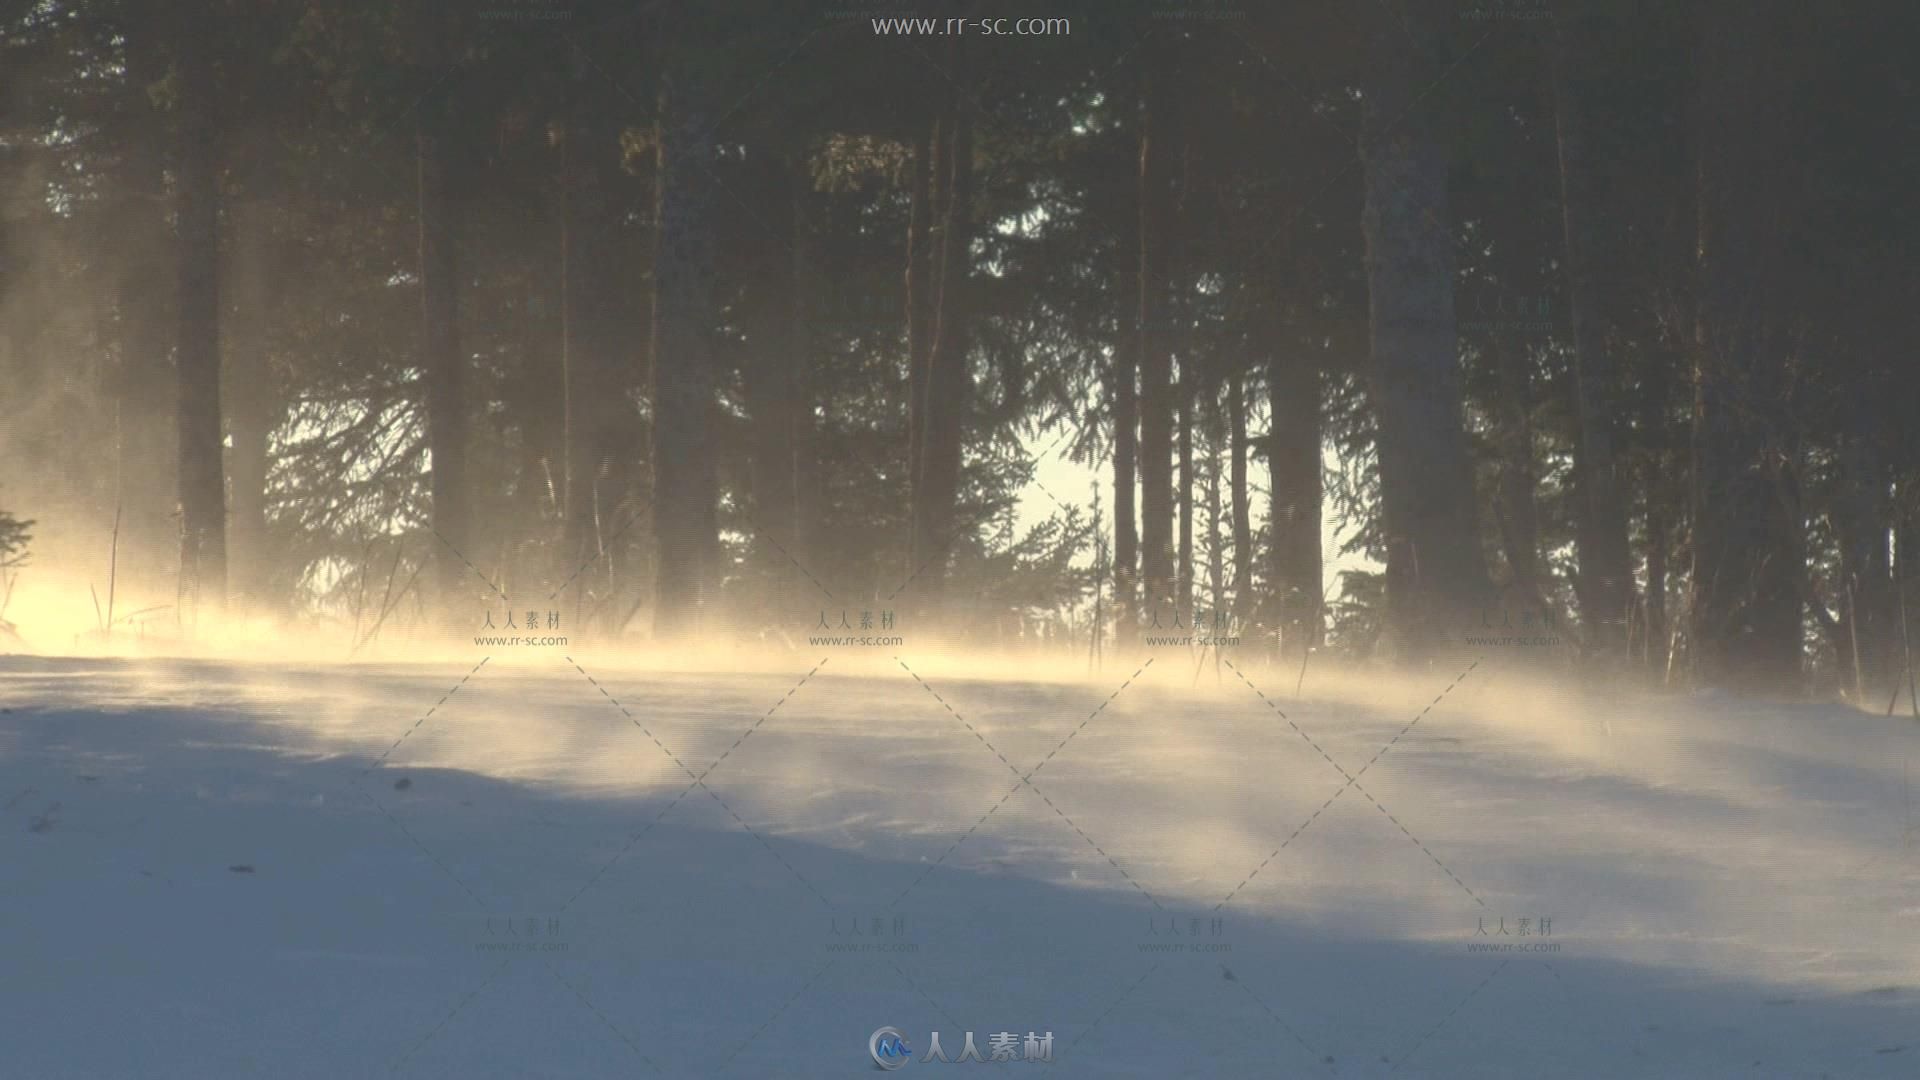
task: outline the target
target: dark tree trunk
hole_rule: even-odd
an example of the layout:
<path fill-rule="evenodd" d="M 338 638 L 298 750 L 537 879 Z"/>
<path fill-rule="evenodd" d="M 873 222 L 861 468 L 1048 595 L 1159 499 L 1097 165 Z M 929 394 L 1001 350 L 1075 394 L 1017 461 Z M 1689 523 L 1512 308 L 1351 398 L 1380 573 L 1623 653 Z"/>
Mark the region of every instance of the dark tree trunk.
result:
<path fill-rule="evenodd" d="M 1526 347 L 1509 342 L 1496 333 L 1489 342 L 1498 376 L 1500 467 L 1496 510 L 1503 548 L 1516 586 L 1529 604 L 1540 605 L 1542 596 L 1539 572 L 1539 533 L 1535 495 L 1538 485 L 1531 414 L 1530 363 Z"/>
<path fill-rule="evenodd" d="M 1920 614 L 1920 589 L 1914 584 L 1920 581 L 1920 486 L 1903 477 L 1895 488 L 1892 511 L 1892 527 L 1894 546 L 1893 574 L 1896 591 L 1894 596 L 1895 640 L 1895 677 L 1912 689 L 1914 685 L 1913 657 L 1914 635 L 1920 628 L 1914 621 Z M 1912 710 L 1920 715 L 1920 704 L 1913 704 Z"/>
<path fill-rule="evenodd" d="M 1864 432 L 1845 435 L 1841 447 L 1841 489 L 1836 495 L 1834 521 L 1841 557 L 1837 599 L 1841 605 L 1838 647 L 1843 658 L 1841 679 L 1858 705 L 1885 698 L 1893 686 L 1892 679 L 1899 673 L 1897 603 L 1892 572 L 1890 533 L 1892 527 L 1891 474 L 1878 447 Z"/>
<path fill-rule="evenodd" d="M 1177 158 L 1175 118 L 1172 114 L 1172 60 L 1163 53 L 1154 56 L 1147 74 L 1140 144 L 1139 234 L 1140 424 L 1139 471 L 1141 483 L 1141 557 L 1146 606 L 1152 610 L 1175 601 L 1176 581 L 1173 560 L 1173 501 L 1172 468 L 1174 409 L 1172 373 L 1170 241 L 1175 209 L 1172 165 Z"/>
<path fill-rule="evenodd" d="M 757 562 L 777 584 L 772 601 L 781 614 L 793 592 L 795 569 L 787 554 L 805 550 L 800 538 L 797 477 L 802 371 L 805 355 L 800 234 L 805 190 L 804 173 L 795 161 L 768 153 L 759 170 L 760 203 L 765 209 L 766 225 L 776 233 L 762 246 L 753 284 L 746 396 L 751 425 L 750 476 Z"/>
<path fill-rule="evenodd" d="M 1321 459 L 1322 447 L 1320 376 L 1316 366 L 1304 356 L 1287 359 L 1274 355 L 1268 362 L 1270 430 L 1267 442 L 1271 494 L 1269 568 L 1274 625 L 1280 632 L 1282 656 L 1298 657 L 1322 642 L 1323 558 L 1321 537 L 1322 483 Z"/>
<path fill-rule="evenodd" d="M 941 134 L 937 119 L 921 129 L 915 145 L 911 186 L 911 199 L 904 284 L 909 379 L 908 472 L 910 490 L 921 484 L 921 454 L 926 422 L 927 365 L 933 324 L 935 259 L 932 242 L 933 222 L 941 216 L 935 179 Z"/>
<path fill-rule="evenodd" d="M 1645 664 L 1650 675 L 1664 681 L 1671 651 L 1672 635 L 1667 610 L 1673 523 L 1685 510 L 1676 506 L 1678 486 L 1668 477 L 1674 466 L 1671 426 L 1667 411 L 1671 369 L 1669 358 L 1660 354 L 1649 364 L 1641 385 L 1640 424 L 1646 451 L 1643 461 L 1642 493 L 1644 514 L 1646 581 L 1644 603 Z"/>
<path fill-rule="evenodd" d="M 540 581 L 557 585 L 559 578 L 548 579 L 556 570 L 563 575 L 571 568 L 559 569 L 565 554 L 554 549 L 554 525 L 559 524 L 563 535 L 566 498 L 567 394 L 564 363 L 554 371 L 551 326 L 545 315 L 544 288 L 519 305 L 518 317 L 501 328 L 514 330 L 516 364 L 503 395 L 508 419 L 519 431 L 517 506 L 512 522 L 493 539 L 508 549 L 546 552 L 551 559 Z M 470 595 L 483 588 L 477 580 L 463 579 L 462 585 Z M 518 588 L 518 582 L 510 579 L 503 587 L 510 593 Z M 516 571 L 518 560 L 508 559 L 505 570 Z M 480 598 L 483 603 L 492 598 L 490 593 Z"/>
<path fill-rule="evenodd" d="M 1254 558 L 1248 485 L 1246 406 L 1243 373 L 1236 369 L 1229 377 L 1227 388 L 1230 512 L 1233 548 L 1232 605 L 1236 625 L 1247 616 L 1252 587 Z"/>
<path fill-rule="evenodd" d="M 1386 549 L 1387 629 L 1390 649 L 1412 660 L 1437 653 L 1453 630 L 1472 625 L 1491 592 L 1475 524 L 1475 496 L 1463 419 L 1463 394 L 1453 302 L 1453 263 L 1447 192 L 1447 163 L 1436 129 L 1433 98 L 1419 96 L 1435 80 L 1435 66 L 1398 22 L 1376 29 L 1363 127 L 1365 265 L 1369 289 L 1372 399 L 1379 421 L 1378 454 Z"/>
<path fill-rule="evenodd" d="M 938 262 L 937 301 L 926 369 L 926 402 L 919 482 L 914 492 L 914 553 L 923 606 L 929 611 L 939 610 L 945 590 L 946 569 L 955 541 L 962 454 L 962 423 L 969 396 L 968 363 L 973 177 L 971 96 L 956 87 L 943 127 L 951 136 L 942 152 L 944 203 L 935 249 Z M 964 73 L 957 37 L 953 54 L 955 70 Z"/>
<path fill-rule="evenodd" d="M 1780 30 L 1758 9 L 1726 4 L 1705 28 L 1698 122 L 1699 295 L 1694 379 L 1691 651 L 1696 679 L 1704 686 L 1772 693 L 1797 693 L 1801 674 L 1802 561 L 1798 501 L 1789 463 L 1795 458 L 1783 421 L 1791 390 L 1783 336 L 1774 324 L 1770 274 L 1779 208 L 1772 186 L 1789 163 L 1774 117 L 1785 115 L 1789 87 L 1777 84 L 1771 64 Z"/>
<path fill-rule="evenodd" d="M 225 368 L 225 388 L 231 444 L 228 467 L 231 508 L 229 522 L 230 592 L 241 605 L 257 610 L 263 606 L 272 554 L 268 545 L 266 510 L 270 435 L 278 419 L 278 398 L 271 364 L 269 332 L 279 283 L 270 208 L 257 203 L 232 214 L 235 256 L 232 274 L 234 301 Z"/>
<path fill-rule="evenodd" d="M 232 590 L 238 602 L 257 611 L 266 607 L 269 574 L 273 556 L 269 548 L 266 513 L 270 439 L 276 418 L 272 397 L 251 386 L 235 386 L 230 415 L 232 450 L 230 473 L 232 493 L 231 540 Z"/>
<path fill-rule="evenodd" d="M 131 122 L 125 136 L 124 213 L 115 235 L 122 263 L 116 285 L 119 319 L 119 362 L 115 387 L 117 502 L 121 519 L 117 571 L 118 589 L 158 589 L 161 580 L 174 575 L 181 551 L 176 520 L 179 463 L 177 411 L 157 406 L 174 396 L 176 377 L 171 354 L 176 326 L 170 257 L 173 249 L 163 197 L 165 121 L 144 90 L 166 75 L 166 41 L 159 26 L 140 21 L 126 27 Z"/>
<path fill-rule="evenodd" d="M 612 189 L 617 166 L 618 141 L 601 126 L 592 110 L 598 101 L 578 84 L 571 88 L 566 129 L 561 139 L 562 253 L 561 309 L 564 411 L 563 530 L 558 571 L 561 582 L 571 576 L 577 595 L 609 592 L 608 568 L 601 560 L 603 545 L 627 522 L 613 515 L 624 493 L 615 463 L 622 413 L 622 339 L 617 207 Z M 591 562 L 594 574 L 578 570 Z"/>
<path fill-rule="evenodd" d="M 791 444 L 792 522 L 796 546 L 789 550 L 808 567 L 825 565 L 830 556 L 824 521 L 827 510 L 825 467 L 816 455 L 815 404 L 816 315 L 827 302 L 824 296 L 825 246 L 817 239 L 835 226 L 827 203 L 815 196 L 813 179 L 801 160 L 795 159 L 791 178 L 793 206 L 793 243 L 791 252 L 792 298 L 790 339 L 794 350 L 787 369 L 790 394 L 788 435 Z M 804 589 L 790 577 L 795 597 L 813 594 L 811 582 Z"/>
<path fill-rule="evenodd" d="M 1222 501 L 1223 443 L 1226 424 L 1217 386 L 1211 389 L 1206 399 L 1207 473 L 1207 516 L 1206 527 L 1210 602 L 1208 607 L 1212 622 L 1219 624 L 1224 610 L 1223 601 L 1227 587 L 1225 565 L 1225 541 L 1221 527 L 1224 516 Z M 1209 626 L 1204 627 L 1196 615 L 1194 630 L 1196 636 L 1213 629 Z M 1220 624 L 1219 632 L 1225 633 L 1224 624 Z"/>
<path fill-rule="evenodd" d="M 1669 573 L 1671 523 L 1666 498 L 1649 492 L 1644 526 L 1647 531 L 1645 619 L 1646 644 L 1645 649 L 1646 666 L 1650 674 L 1664 681 L 1671 650 L 1671 632 L 1666 607 Z"/>
<path fill-rule="evenodd" d="M 419 251 L 421 281 L 423 393 L 427 424 L 427 443 L 432 462 L 430 486 L 432 528 L 440 541 L 435 550 L 434 604 L 440 616 L 463 620 L 474 613 L 466 610 L 480 583 L 467 580 L 467 558 L 471 558 L 469 494 L 467 480 L 467 374 L 458 334 L 459 281 L 458 240 L 460 213 L 452 182 L 452 146 L 447 131 L 448 104 L 437 97 L 419 105 L 417 135 Z"/>
<path fill-rule="evenodd" d="M 1117 230 L 1120 270 L 1117 276 L 1118 297 L 1110 392 L 1113 416 L 1113 585 L 1117 643 L 1132 644 L 1137 633 L 1139 610 L 1139 562 L 1136 499 L 1139 434 L 1138 360 L 1143 330 L 1138 321 L 1140 296 L 1140 251 L 1136 215 L 1126 215 Z"/>
<path fill-rule="evenodd" d="M 219 187 L 211 26 L 205 14 L 190 10 L 179 22 L 179 105 L 177 167 L 178 320 L 177 339 L 179 478 L 182 515 L 181 592 L 189 617 L 204 611 L 215 615 L 224 607 L 226 590 L 226 508 L 222 454 L 219 269 Z"/>
<path fill-rule="evenodd" d="M 1576 375 L 1576 400 L 1579 429 L 1577 474 L 1577 591 L 1589 650 L 1605 664 L 1622 658 L 1632 591 L 1632 575 L 1620 459 L 1620 395 L 1615 361 L 1610 353 L 1596 270 L 1602 216 L 1594 181 L 1601 164 L 1590 148 L 1589 116 L 1596 93 L 1602 92 L 1592 31 L 1582 18 L 1562 16 L 1555 18 L 1551 67 L 1555 92 L 1563 225 Z"/>
<path fill-rule="evenodd" d="M 656 251 L 653 276 L 652 422 L 653 530 L 656 553 L 653 626 L 656 637 L 669 638 L 696 631 L 704 624 L 716 576 L 717 496 L 712 427 L 715 408 L 712 335 L 716 289 L 714 218 L 712 104 L 692 64 L 683 64 L 665 76 L 656 135 Z"/>
<path fill-rule="evenodd" d="M 1189 361 L 1183 361 L 1181 374 L 1176 390 L 1178 398 L 1178 434 L 1179 486 L 1177 490 L 1178 516 L 1178 549 L 1176 579 L 1176 612 L 1191 613 L 1194 597 L 1194 502 L 1196 482 L 1193 439 L 1194 401 L 1197 389 Z"/>

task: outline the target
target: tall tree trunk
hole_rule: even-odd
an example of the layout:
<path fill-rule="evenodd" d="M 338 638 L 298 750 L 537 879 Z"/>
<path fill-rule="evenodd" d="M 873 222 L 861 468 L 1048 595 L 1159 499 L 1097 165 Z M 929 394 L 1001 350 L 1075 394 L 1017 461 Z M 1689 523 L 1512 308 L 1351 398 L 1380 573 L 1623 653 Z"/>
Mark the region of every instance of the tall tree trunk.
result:
<path fill-rule="evenodd" d="M 941 185 L 936 187 L 937 161 L 941 137 L 939 120 L 934 118 L 921 127 L 915 144 L 910 194 L 911 198 L 904 283 L 909 378 L 908 473 L 910 491 L 922 483 L 921 459 L 927 412 L 927 366 L 934 314 L 934 278 L 936 269 L 932 238 L 935 234 L 934 222 L 943 216 L 938 200 Z M 919 552 L 911 552 L 914 569 L 919 565 Z"/>
<path fill-rule="evenodd" d="M 1770 276 L 1780 206 L 1773 185 L 1789 163 L 1776 118 L 1788 115 L 1788 87 L 1777 85 L 1769 58 L 1778 55 L 1780 31 L 1760 9 L 1723 4 L 1705 28 L 1698 122 L 1699 299 L 1695 364 L 1692 620 L 1689 636 L 1696 678 L 1704 686 L 1778 693 L 1798 692 L 1801 672 L 1802 564 L 1799 515 L 1783 418 L 1791 388 L 1783 336 L 1774 324 Z"/>
<path fill-rule="evenodd" d="M 1649 674 L 1664 681 L 1668 667 L 1671 637 L 1667 608 L 1670 563 L 1676 487 L 1668 476 L 1674 465 L 1667 409 L 1670 382 L 1667 356 L 1656 356 L 1648 367 L 1641 386 L 1641 428 L 1646 447 L 1643 483 L 1646 578 L 1644 603 L 1645 663 Z"/>
<path fill-rule="evenodd" d="M 1920 589 L 1914 584 L 1920 581 L 1920 486 L 1912 481 L 1909 471 L 1896 484 L 1892 507 L 1892 527 L 1894 547 L 1895 617 L 1899 622 L 1895 647 L 1895 676 L 1911 688 L 1914 680 L 1913 659 L 1914 637 L 1920 634 L 1920 623 L 1910 621 L 1920 617 Z M 1920 704 L 1915 704 L 1913 709 L 1920 712 Z"/>
<path fill-rule="evenodd" d="M 827 563 L 825 471 L 816 453 L 817 439 L 814 408 L 815 383 L 816 313 L 822 309 L 826 258 L 823 245 L 816 238 L 834 226 L 829 203 L 816 197 L 813 179 L 802 158 L 794 160 L 792 173 L 793 229 L 791 272 L 793 284 L 790 339 L 794 350 L 788 366 L 788 436 L 791 445 L 792 525 L 795 535 L 792 553 L 809 567 Z M 811 582 L 804 588 L 794 581 L 795 597 L 812 594 Z"/>
<path fill-rule="evenodd" d="M 714 192 L 710 166 L 713 156 L 711 101 L 693 63 L 674 64 L 664 80 L 656 140 L 656 250 L 653 278 L 652 423 L 653 529 L 656 552 L 653 626 L 656 637 L 668 638 L 698 630 L 705 621 L 716 574 L 717 494 L 712 427 L 715 406 L 712 333 L 715 310 Z"/>
<path fill-rule="evenodd" d="M 1178 550 L 1176 576 L 1176 612 L 1192 612 L 1194 597 L 1194 502 L 1196 482 L 1193 439 L 1194 401 L 1198 391 L 1190 360 L 1183 359 L 1179 381 L 1175 390 L 1178 400 L 1178 435 L 1179 485 L 1177 491 L 1178 519 Z"/>
<path fill-rule="evenodd" d="M 1139 614 L 1139 540 L 1136 509 L 1136 495 L 1139 440 L 1138 360 L 1144 333 L 1138 319 L 1141 290 L 1138 215 L 1126 215 L 1116 231 L 1120 268 L 1117 274 L 1116 336 L 1112 346 L 1112 365 L 1109 395 L 1112 406 L 1113 442 L 1113 598 L 1116 622 L 1116 643 L 1131 645 L 1137 633 Z"/>
<path fill-rule="evenodd" d="M 1174 218 L 1173 163 L 1177 160 L 1176 125 L 1172 110 L 1174 63 L 1161 46 L 1148 45 L 1156 51 L 1146 75 L 1139 162 L 1139 261 L 1140 397 L 1141 558 L 1147 608 L 1156 609 L 1175 600 L 1172 467 L 1174 410 L 1172 370 L 1170 241 Z"/>
<path fill-rule="evenodd" d="M 564 411 L 563 526 L 558 581 L 572 577 L 577 594 L 607 593 L 608 570 L 600 561 L 603 546 L 627 522 L 611 514 L 623 495 L 614 461 L 621 422 L 621 340 L 617 209 L 611 189 L 617 167 L 618 141 L 598 122 L 595 97 L 584 93 L 584 82 L 577 81 L 570 89 L 565 130 L 561 139 L 562 253 L 561 307 Z M 596 573 L 578 571 L 591 561 Z"/>
<path fill-rule="evenodd" d="M 1207 472 L 1207 548 L 1210 598 L 1209 611 L 1220 633 L 1224 633 L 1223 613 L 1227 584 L 1225 565 L 1225 540 L 1221 528 L 1222 520 L 1227 516 L 1222 507 L 1223 444 L 1227 428 L 1218 386 L 1210 389 L 1206 400 Z M 1196 619 L 1195 635 L 1203 632 Z"/>
<path fill-rule="evenodd" d="M 793 590 L 794 566 L 785 553 L 800 551 L 797 477 L 800 367 L 805 358 L 801 301 L 803 267 L 799 264 L 804 172 L 794 160 L 766 152 L 756 174 L 761 186 L 758 198 L 775 235 L 763 246 L 755 270 L 750 308 L 749 368 L 746 379 L 746 400 L 751 424 L 750 477 L 757 562 L 776 583 L 771 600 L 782 615 Z"/>
<path fill-rule="evenodd" d="M 1667 670 L 1671 647 L 1669 622 L 1666 607 L 1669 573 L 1671 523 L 1665 497 L 1649 491 L 1644 526 L 1647 532 L 1645 618 L 1646 647 L 1645 660 L 1649 674 L 1663 679 Z"/>
<path fill-rule="evenodd" d="M 1365 261 L 1369 292 L 1372 400 L 1379 420 L 1378 455 L 1386 548 L 1387 624 L 1390 649 L 1412 660 L 1438 653 L 1453 629 L 1467 627 L 1486 603 L 1490 590 L 1475 520 L 1475 495 L 1463 419 L 1463 394 L 1453 302 L 1453 263 L 1447 193 L 1447 163 L 1438 135 L 1433 99 L 1419 96 L 1437 78 L 1436 65 L 1397 21 L 1377 27 L 1362 125 Z"/>
<path fill-rule="evenodd" d="M 1269 586 L 1273 597 L 1273 622 L 1280 632 L 1283 657 L 1299 657 L 1322 642 L 1323 559 L 1322 544 L 1322 448 L 1320 372 L 1307 355 L 1284 358 L 1276 352 L 1268 361 L 1270 430 L 1267 441 L 1271 501 L 1270 510 Z"/>
<path fill-rule="evenodd" d="M 1192 142 L 1184 138 L 1180 142 L 1174 211 L 1168 239 L 1172 255 L 1174 288 L 1168 310 L 1178 329 L 1172 340 L 1178 358 L 1176 383 L 1178 482 L 1176 493 L 1178 516 L 1178 545 L 1176 583 L 1178 609 L 1190 615 L 1194 607 L 1196 570 L 1194 540 L 1196 481 L 1194 454 L 1194 425 L 1197 396 L 1216 393 L 1201 375 L 1197 355 L 1197 326 L 1190 309 L 1196 269 L 1191 239 L 1192 191 Z M 1181 110 L 1169 117 L 1184 133 L 1187 118 L 1184 99 L 1176 98 L 1172 105 Z"/>
<path fill-rule="evenodd" d="M 1579 429 L 1577 474 L 1577 591 L 1589 650 L 1606 666 L 1622 657 L 1633 583 L 1619 450 L 1621 398 L 1616 364 L 1610 353 L 1596 270 L 1601 214 L 1594 177 L 1601 164 L 1590 148 L 1590 113 L 1601 73 L 1593 59 L 1598 53 L 1587 17 L 1562 14 L 1555 18 L 1551 64 L 1556 105 L 1563 230 L 1570 301 Z"/>
<path fill-rule="evenodd" d="M 190 8 L 179 21 L 178 55 L 180 92 L 177 162 L 178 323 L 177 338 L 179 477 L 182 514 L 181 590 L 189 618 L 203 612 L 218 614 L 226 603 L 226 507 L 222 456 L 219 269 L 219 184 L 211 21 L 206 14 Z"/>
<path fill-rule="evenodd" d="M 232 513 L 230 524 L 232 593 L 237 601 L 250 609 L 265 610 L 272 561 L 266 516 L 270 439 L 276 417 L 272 395 L 252 385 L 236 385 L 230 412 Z"/>
<path fill-rule="evenodd" d="M 556 549 L 555 528 L 564 536 L 567 466 L 567 394 L 565 366 L 555 371 L 551 337 L 553 325 L 546 316 L 545 278 L 518 309 L 518 316 L 501 328 L 515 331 L 514 368 L 503 393 L 508 420 L 519 432 L 517 508 L 511 525 L 490 539 L 507 550 L 545 552 L 549 562 L 539 570 L 538 582 L 544 585 L 558 584 L 565 555 Z M 504 570 L 518 574 L 522 559 L 508 558 Z M 480 589 L 479 582 L 463 578 L 462 585 L 471 595 Z M 517 577 L 501 586 L 508 594 L 520 589 Z"/>
<path fill-rule="evenodd" d="M 1539 532 L 1535 495 L 1538 485 L 1531 414 L 1529 358 L 1526 347 L 1509 342 L 1496 331 L 1489 340 L 1498 378 L 1500 465 L 1496 509 L 1503 548 L 1513 577 L 1512 583 L 1531 605 L 1543 602 L 1539 570 Z"/>
<path fill-rule="evenodd" d="M 1834 519 L 1841 555 L 1838 595 L 1842 607 L 1839 625 L 1844 639 L 1842 651 L 1848 658 L 1841 672 L 1843 684 L 1858 690 L 1856 704 L 1886 697 L 1899 670 L 1897 604 L 1892 571 L 1890 532 L 1892 528 L 1891 473 L 1876 443 L 1864 432 L 1846 434 L 1841 444 L 1841 490 L 1837 493 Z M 1853 676 L 1860 675 L 1856 689 Z"/>
<path fill-rule="evenodd" d="M 962 423 L 969 396 L 967 360 L 969 336 L 973 174 L 971 95 L 956 86 L 943 128 L 951 135 L 941 154 L 945 195 L 937 245 L 937 300 L 926 372 L 926 422 L 922 436 L 920 481 L 914 492 L 914 551 L 923 606 L 936 612 L 944 600 L 946 569 L 955 541 L 962 454 Z M 953 68 L 964 79 L 964 60 L 959 38 L 954 38 Z"/>
<path fill-rule="evenodd" d="M 158 596 L 162 580 L 175 577 L 180 552 L 179 530 L 174 518 L 178 503 L 177 411 L 157 406 L 174 395 L 176 376 L 171 355 L 176 324 L 172 286 L 172 244 L 163 197 L 165 118 L 145 90 L 165 76 L 167 41 L 156 17 L 125 25 L 131 122 L 124 138 L 123 216 L 115 232 L 121 267 L 115 284 L 119 317 L 119 363 L 114 386 L 117 470 L 117 508 L 121 517 L 116 574 L 119 592 L 152 590 Z"/>
<path fill-rule="evenodd" d="M 1254 559 L 1248 487 L 1247 432 L 1244 374 L 1237 369 L 1229 377 L 1227 388 L 1230 512 L 1233 548 L 1232 609 L 1236 625 L 1246 617 L 1252 589 Z"/>
<path fill-rule="evenodd" d="M 277 297 L 279 276 L 275 256 L 271 208 L 257 202 L 233 212 L 234 255 L 232 275 L 234 300 L 225 368 L 225 389 L 231 445 L 229 468 L 231 508 L 229 531 L 231 593 L 242 605 L 258 611 L 264 602 L 268 571 L 271 565 L 266 518 L 269 442 L 278 409 L 270 353 L 270 326 Z"/>
<path fill-rule="evenodd" d="M 466 560 L 471 557 L 469 494 L 467 480 L 467 374 L 458 334 L 459 277 L 458 244 L 460 209 L 452 187 L 453 158 L 447 119 L 450 110 L 444 98 L 436 96 L 418 106 L 416 130 L 419 258 L 421 281 L 423 394 L 426 416 L 428 450 L 432 460 L 430 480 L 431 524 L 438 538 L 432 606 L 439 617 L 463 620 L 474 614 L 466 610 L 480 583 L 468 581 Z"/>

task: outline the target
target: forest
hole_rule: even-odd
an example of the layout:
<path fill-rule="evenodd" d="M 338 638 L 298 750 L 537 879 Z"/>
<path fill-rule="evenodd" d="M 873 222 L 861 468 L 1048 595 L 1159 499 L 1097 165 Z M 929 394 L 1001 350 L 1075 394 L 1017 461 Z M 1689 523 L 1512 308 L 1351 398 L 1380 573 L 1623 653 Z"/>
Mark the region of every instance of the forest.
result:
<path fill-rule="evenodd" d="M 9 591 L 58 578 L 87 638 L 187 640 L 225 618 L 368 639 L 473 630 L 509 596 L 601 641 L 795 644 L 853 617 L 961 647 L 1103 658 L 1159 627 L 1192 625 L 1274 658 L 1424 664 L 1491 628 L 1551 628 L 1560 666 L 1644 685 L 1835 697 L 1884 711 L 1913 682 L 1909 613 L 1920 622 L 1920 437 L 1909 430 L 1920 218 L 1920 93 L 1910 67 L 1916 10 L 1788 4 L 1469 0 L 1361 4 L 1063 3 L 1036 10 L 756 3 L 17 0 L 0 8 L 0 489 Z M 1086 483 L 1055 491 L 1039 474 L 1047 460 L 1069 463 Z M 7 633 L 32 637 L 32 608 L 15 607 Z"/>
<path fill-rule="evenodd" d="M 1920 430 L 1920 257 L 1920 3 L 1755 0 L 859 0 L 0 0 L 0 908 L 16 928 L 0 978 L 0 1076 L 40 1080 L 403 1077 L 839 1078 L 938 1063 L 1059 1065 L 1054 1077 L 1372 1080 L 1912 1080 L 1920 1047 Z"/>

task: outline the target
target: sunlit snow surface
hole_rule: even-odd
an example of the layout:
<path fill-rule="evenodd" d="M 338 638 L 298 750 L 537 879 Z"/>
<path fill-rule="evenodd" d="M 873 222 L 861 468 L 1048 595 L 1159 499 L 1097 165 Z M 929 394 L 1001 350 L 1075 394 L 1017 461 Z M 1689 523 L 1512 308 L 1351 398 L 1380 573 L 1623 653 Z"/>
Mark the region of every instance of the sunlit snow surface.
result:
<path fill-rule="evenodd" d="M 958 1057 L 965 1032 L 1053 1033 L 1053 1065 L 909 1063 L 904 1070 L 1042 1070 L 1064 1077 L 1831 1078 L 1920 1076 L 1920 724 L 1830 708 L 1695 698 L 1580 699 L 1531 684 L 1499 658 L 1390 682 L 1279 671 L 1250 656 L 1200 666 L 1182 650 L 1145 654 L 1065 682 L 990 681 L 879 649 L 796 654 L 785 668 L 748 674 L 649 673 L 558 649 L 434 663 L 338 666 L 0 657 L 0 909 L 6 916 L 0 1074 L 9 1077 L 844 1077 L 873 1075 L 867 1036 L 890 1024 L 920 1053 L 930 1030 Z"/>

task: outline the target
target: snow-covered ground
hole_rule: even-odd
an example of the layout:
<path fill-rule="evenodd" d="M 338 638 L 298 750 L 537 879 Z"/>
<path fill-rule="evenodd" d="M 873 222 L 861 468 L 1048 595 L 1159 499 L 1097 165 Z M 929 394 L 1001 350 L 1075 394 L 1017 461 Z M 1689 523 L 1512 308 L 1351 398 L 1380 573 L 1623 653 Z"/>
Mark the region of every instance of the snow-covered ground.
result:
<path fill-rule="evenodd" d="M 1072 1077 L 1819 1078 L 1920 1076 L 1920 725 L 1829 708 L 1694 698 L 1605 701 L 1542 688 L 1497 656 L 1422 678 L 1374 681 L 1271 670 L 1250 657 L 1202 669 L 1172 650 L 1063 682 L 991 678 L 887 649 L 838 650 L 752 673 L 661 673 L 556 648 L 432 663 L 322 664 L 0 657 L 0 903 L 8 935 L 0 975 L 0 1074 L 9 1077 L 843 1077 L 875 1075 L 868 1035 L 892 1025 L 919 1056 L 932 1029 L 956 1058 L 966 1033 L 1052 1034 L 1052 1065 L 908 1063 L 902 1071 L 1041 1070 Z"/>

